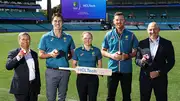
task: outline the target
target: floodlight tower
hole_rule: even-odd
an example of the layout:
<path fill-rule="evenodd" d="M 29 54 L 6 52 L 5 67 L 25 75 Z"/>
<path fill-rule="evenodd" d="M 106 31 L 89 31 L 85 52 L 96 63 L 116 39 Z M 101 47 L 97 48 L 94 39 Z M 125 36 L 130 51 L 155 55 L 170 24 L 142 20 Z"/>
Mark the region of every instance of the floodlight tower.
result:
<path fill-rule="evenodd" d="M 47 0 L 47 14 L 48 22 L 51 22 L 52 13 L 51 4 L 51 0 Z"/>

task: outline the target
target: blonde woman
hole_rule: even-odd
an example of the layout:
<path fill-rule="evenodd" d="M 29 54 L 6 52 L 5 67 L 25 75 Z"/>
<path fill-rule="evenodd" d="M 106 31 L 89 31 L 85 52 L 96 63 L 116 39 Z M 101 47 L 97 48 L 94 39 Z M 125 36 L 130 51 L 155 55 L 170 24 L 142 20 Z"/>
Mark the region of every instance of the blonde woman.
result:
<path fill-rule="evenodd" d="M 83 45 L 75 50 L 75 52 L 73 56 L 73 61 L 72 65 L 74 69 L 76 66 L 80 66 L 92 68 L 102 68 L 102 56 L 99 48 L 93 46 L 92 43 L 93 37 L 92 33 L 88 32 L 83 32 L 82 35 Z M 97 75 L 83 74 L 78 74 L 77 77 L 76 84 L 79 96 L 80 101 L 97 101 L 97 96 L 99 84 L 99 79 Z"/>

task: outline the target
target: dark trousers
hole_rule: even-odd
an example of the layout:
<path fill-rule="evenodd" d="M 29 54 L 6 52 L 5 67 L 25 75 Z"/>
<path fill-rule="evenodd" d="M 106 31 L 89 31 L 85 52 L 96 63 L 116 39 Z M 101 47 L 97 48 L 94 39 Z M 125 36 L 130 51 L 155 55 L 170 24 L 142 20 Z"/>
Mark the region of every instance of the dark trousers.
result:
<path fill-rule="evenodd" d="M 151 79 L 147 76 L 141 76 L 140 79 L 140 94 L 141 98 L 140 96 L 141 100 L 139 101 L 150 101 L 152 89 L 154 89 L 154 93 L 156 98 L 156 101 L 167 101 L 167 85 L 168 83 L 167 76 L 163 76 L 163 77 L 160 76 L 154 79 Z"/>
<path fill-rule="evenodd" d="M 132 77 L 132 73 L 113 73 L 111 77 L 110 75 L 108 78 L 108 94 L 107 101 L 115 101 L 115 99 L 117 88 L 120 80 L 120 82 L 122 90 L 123 101 L 131 101 L 131 95 L 130 97 L 131 93 L 131 89 Z"/>
<path fill-rule="evenodd" d="M 32 85 L 30 82 L 29 90 L 27 94 L 14 94 L 15 98 L 15 101 L 37 101 L 38 99 L 38 94 L 37 93 L 32 91 Z"/>
<path fill-rule="evenodd" d="M 99 79 L 97 75 L 92 75 L 82 74 L 78 74 L 76 82 L 76 84 L 79 96 L 80 101 L 97 101 L 97 96 L 99 84 Z"/>

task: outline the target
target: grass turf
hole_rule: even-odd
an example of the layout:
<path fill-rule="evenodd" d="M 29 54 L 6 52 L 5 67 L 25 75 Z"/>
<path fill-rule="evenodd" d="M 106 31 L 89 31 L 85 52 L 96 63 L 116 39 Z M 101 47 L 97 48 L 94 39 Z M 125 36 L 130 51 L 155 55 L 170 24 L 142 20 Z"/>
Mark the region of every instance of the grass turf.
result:
<path fill-rule="evenodd" d="M 7 58 L 7 57 L 9 50 L 19 47 L 18 45 L 17 38 L 18 33 L 0 33 L 0 45 L 1 49 L 0 56 L 0 60 L 1 64 L 0 65 L 0 101 L 14 101 L 14 97 L 13 95 L 8 93 L 11 81 L 13 75 L 13 71 L 8 71 L 5 69 L 5 65 Z M 179 41 L 180 35 L 180 31 L 161 31 L 160 34 L 163 37 L 168 39 L 172 41 L 173 45 L 174 45 L 176 62 L 174 68 L 169 72 L 169 76 L 168 95 L 169 101 L 178 101 L 180 98 L 180 78 L 177 76 L 180 75 L 180 69 L 177 68 L 180 67 L 180 39 Z M 139 86 L 139 72 L 140 68 L 135 65 L 133 60 L 133 71 L 132 92 L 132 101 L 139 101 L 140 99 Z M 67 101 L 78 101 L 78 96 L 76 88 L 76 74 L 72 72 L 70 79 L 69 86 L 67 94 Z M 45 60 L 39 60 L 40 64 L 41 80 L 42 87 L 41 88 L 41 93 L 39 96 L 39 100 L 37 101 L 46 101 L 46 97 L 45 80 L 44 76 L 46 67 L 45 66 Z M 106 77 L 99 77 L 100 79 L 99 89 L 98 96 L 98 100 L 96 101 L 105 101 L 107 96 Z M 93 45 L 98 47 L 101 48 L 102 41 L 106 32 L 107 31 L 94 31 L 92 32 L 94 37 L 93 41 Z M 41 37 L 45 32 L 30 32 L 32 38 L 31 47 L 33 49 L 38 53 L 38 49 L 37 49 L 39 41 Z M 82 31 L 69 31 L 69 32 L 72 36 L 76 45 L 76 47 L 79 47 L 82 43 L 81 39 L 81 35 Z M 147 37 L 148 36 L 146 32 L 147 31 L 133 31 L 139 40 L 141 40 Z M 116 97 L 116 101 L 121 101 L 122 99 L 121 89 L 119 86 L 117 92 Z M 103 67 L 107 69 L 107 63 L 108 59 L 107 58 L 103 58 Z M 155 101 L 155 98 L 153 92 L 152 94 L 151 101 Z"/>

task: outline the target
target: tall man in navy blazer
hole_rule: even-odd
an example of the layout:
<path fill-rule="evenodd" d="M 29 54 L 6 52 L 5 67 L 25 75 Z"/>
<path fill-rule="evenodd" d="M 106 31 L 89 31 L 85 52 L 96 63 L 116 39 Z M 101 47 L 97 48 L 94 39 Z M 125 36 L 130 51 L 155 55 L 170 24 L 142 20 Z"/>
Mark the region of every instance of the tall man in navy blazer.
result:
<path fill-rule="evenodd" d="M 150 100 L 152 89 L 154 89 L 154 93 L 156 98 L 156 101 L 166 101 L 168 100 L 167 96 L 168 76 L 167 77 L 168 72 L 172 69 L 175 63 L 174 50 L 172 43 L 170 41 L 159 36 L 159 32 L 160 30 L 156 22 L 151 22 L 148 26 L 147 31 L 149 35 L 149 37 L 139 42 L 139 48 L 137 52 L 136 60 L 136 64 L 141 67 L 140 76 L 140 91 L 141 101 L 150 101 Z"/>
<path fill-rule="evenodd" d="M 30 36 L 27 32 L 23 32 L 19 34 L 18 39 L 20 47 L 9 52 L 8 57 L 8 59 L 6 65 L 6 69 L 9 70 L 14 70 L 14 75 L 11 84 L 10 93 L 14 94 L 15 98 L 15 101 L 37 101 L 38 97 L 38 95 L 40 92 L 40 85 L 41 87 L 40 80 L 40 75 L 39 68 L 38 57 L 37 53 L 29 48 L 30 44 L 30 40 L 31 40 Z"/>

